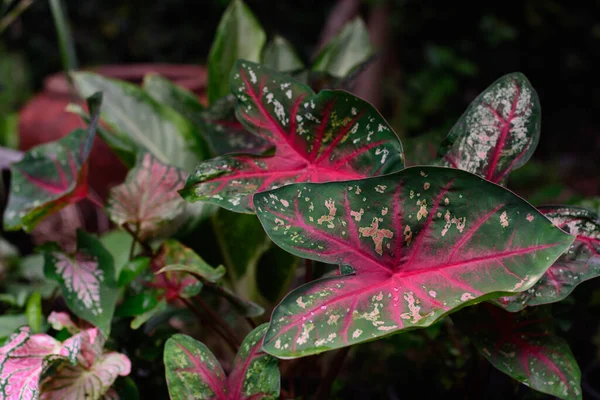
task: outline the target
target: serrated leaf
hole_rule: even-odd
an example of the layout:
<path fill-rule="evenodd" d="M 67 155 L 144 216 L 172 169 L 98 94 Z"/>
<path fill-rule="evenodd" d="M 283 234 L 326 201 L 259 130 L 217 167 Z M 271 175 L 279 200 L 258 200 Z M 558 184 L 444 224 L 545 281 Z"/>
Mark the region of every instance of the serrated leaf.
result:
<path fill-rule="evenodd" d="M 65 364 L 60 367 L 56 374 L 45 380 L 42 386 L 42 391 L 41 400 L 76 400 L 83 399 L 96 400 L 101 399 L 113 384 L 118 376 L 125 376 L 129 374 L 131 370 L 131 364 L 129 360 L 125 355 L 114 352 L 102 354 L 88 369 L 80 364 L 74 366 Z"/>
<path fill-rule="evenodd" d="M 519 313 L 509 313 L 488 304 L 480 306 L 473 307 L 456 314 L 453 318 L 464 332 L 468 334 L 482 355 L 496 368 L 522 383 L 538 391 L 563 399 L 581 399 L 582 395 L 580 386 L 581 374 L 576 361 L 566 341 L 552 333 L 552 316 L 542 308 L 528 309 Z"/>
<path fill-rule="evenodd" d="M 575 236 L 575 240 L 569 248 L 546 272 L 534 286 L 527 290 L 512 296 L 499 298 L 493 302 L 512 312 L 520 311 L 527 306 L 533 306 L 557 302 L 566 298 L 581 282 L 600 276 L 600 218 L 594 213 L 582 208 L 570 206 L 542 206 L 537 209 L 548 218 L 552 223 L 570 234 Z"/>
<path fill-rule="evenodd" d="M 373 52 L 373 50 L 367 29 L 361 18 L 356 18 L 345 24 L 340 31 L 321 51 L 316 57 L 312 68 L 314 71 L 325 72 L 335 77 L 346 77 L 351 71 L 369 58 Z"/>
<path fill-rule="evenodd" d="M 25 153 L 23 159 L 11 166 L 11 188 L 7 207 L 4 216 L 4 229 L 9 230 L 23 229 L 29 232 L 40 222 L 45 218 L 59 211 L 68 205 L 76 203 L 88 197 L 88 161 L 95 135 L 98 122 L 102 95 L 90 93 L 88 104 L 92 115 L 91 122 L 87 130 L 77 129 L 59 140 L 38 146 Z"/>
<path fill-rule="evenodd" d="M 505 183 L 509 173 L 525 164 L 533 153 L 539 140 L 541 120 L 541 108 L 537 94 L 525 76 L 519 73 L 513 73 L 501 77 L 477 97 L 469 106 L 447 136 L 438 153 L 441 165 L 455 167 L 479 175 L 490 181 L 501 184 Z"/>
<path fill-rule="evenodd" d="M 251 131 L 276 147 L 275 156 L 233 155 L 218 157 L 200 164 L 188 179 L 185 188 L 179 192 L 189 201 L 207 201 L 237 212 L 252 212 L 251 196 L 255 193 L 291 183 L 308 181 L 317 182 L 356 179 L 398 171 L 404 167 L 401 143 L 396 135 L 377 111 L 368 103 L 346 92 L 340 91 L 321 91 L 317 96 L 306 86 L 286 76 L 254 63 L 239 61 L 232 75 L 232 89 L 240 101 L 236 112 L 239 120 Z"/>
<path fill-rule="evenodd" d="M 57 281 L 61 288 L 62 294 L 68 306 L 76 315 L 98 327 L 108 337 L 110 326 L 115 307 L 118 290 L 114 275 L 114 262 L 112 256 L 104 248 L 98 239 L 80 229 L 77 233 L 77 252 L 73 255 L 69 255 L 62 252 L 56 246 L 45 250 L 45 259 L 44 272 L 47 278 Z"/>
<path fill-rule="evenodd" d="M 267 45 L 263 53 L 263 64 L 268 67 L 277 71 L 284 72 L 288 72 L 301 70 L 304 66 L 303 62 L 297 54 L 294 48 L 290 42 L 284 38 L 278 35 L 276 35 Z"/>
<path fill-rule="evenodd" d="M 351 267 L 355 274 L 330 277 L 307 284 L 290 293 L 274 311 L 265 341 L 265 350 L 279 357 L 297 357 L 355 344 L 403 330 L 428 326 L 453 310 L 504 292 L 512 293 L 528 290 L 575 239 L 552 224 L 533 207 L 509 191 L 464 171 L 433 167 L 413 167 L 393 174 L 357 181 L 316 184 L 296 184 L 254 195 L 254 202 L 258 216 L 271 239 L 285 250 L 300 257 Z"/>
<path fill-rule="evenodd" d="M 228 400 L 225 392 L 226 376 L 218 361 L 209 349 L 203 344 L 186 335 L 176 334 L 166 341 L 164 353 L 164 361 L 166 372 L 166 377 L 171 400 L 208 399 Z"/>
<path fill-rule="evenodd" d="M 184 186 L 187 173 L 176 168 L 162 163 L 151 154 L 147 153 L 140 156 L 136 167 L 129 172 L 124 183 L 111 189 L 107 206 L 108 213 L 112 221 L 119 225 L 128 227 L 131 231 L 136 233 L 140 240 L 145 241 L 158 233 L 163 226 L 174 220 L 184 211 L 186 202 L 176 192 Z"/>
<path fill-rule="evenodd" d="M 60 342 L 45 334 L 30 335 L 30 327 L 22 327 L 18 332 L 11 336 L 7 343 L 0 350 L 0 398 L 4 400 L 31 400 L 38 399 L 40 394 L 39 385 L 40 378 L 51 357 L 58 354 L 61 347 Z"/>
<path fill-rule="evenodd" d="M 152 153 L 160 162 L 189 171 L 201 160 L 209 154 L 206 145 L 192 123 L 168 107 L 162 105 L 153 99 L 140 88 L 132 84 L 108 78 L 89 72 L 78 72 L 72 75 L 78 91 L 83 95 L 97 91 L 102 91 L 104 96 L 104 103 L 102 111 L 102 118 L 112 130 L 113 135 L 117 136 L 127 146 L 134 145 L 137 153 L 146 151 Z"/>
<path fill-rule="evenodd" d="M 179 334 L 173 336 L 166 342 L 164 357 L 169 393 L 172 400 L 195 399 L 241 400 L 258 399 L 275 399 L 279 397 L 280 385 L 278 363 L 277 359 L 265 353 L 262 349 L 262 341 L 268 324 L 263 324 L 252 331 L 244 340 L 233 363 L 233 370 L 228 378 L 215 357 L 205 345 L 187 336 Z"/>
<path fill-rule="evenodd" d="M 259 22 L 242 0 L 233 0 L 228 7 L 221 18 L 209 53 L 208 64 L 208 86 L 207 91 L 209 102 L 212 103 L 229 94 L 229 76 L 232 69 L 238 59 L 245 59 L 256 62 L 260 60 L 261 52 L 266 40 L 266 36 Z"/>

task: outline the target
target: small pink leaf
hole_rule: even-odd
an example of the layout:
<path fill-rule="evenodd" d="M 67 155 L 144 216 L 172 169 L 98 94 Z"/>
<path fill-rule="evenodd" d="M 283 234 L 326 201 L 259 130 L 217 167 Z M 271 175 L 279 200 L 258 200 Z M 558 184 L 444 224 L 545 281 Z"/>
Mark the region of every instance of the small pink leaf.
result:
<path fill-rule="evenodd" d="M 275 148 L 274 156 L 236 155 L 227 155 L 203 162 L 189 178 L 180 193 L 188 201 L 207 201 L 237 212 L 252 212 L 251 196 L 255 193 L 295 182 L 319 182 L 358 179 L 394 172 L 403 169 L 403 153 L 399 139 L 380 114 L 368 103 L 346 92 L 340 91 L 322 91 L 317 95 L 308 87 L 282 74 L 277 73 L 263 66 L 245 61 L 239 61 L 234 70 L 231 82 L 233 91 L 239 101 L 236 113 L 238 120 L 250 131 Z"/>
<path fill-rule="evenodd" d="M 114 352 L 110 352 L 99 356 L 91 366 L 87 367 L 81 364 L 75 366 L 69 365 L 63 365 L 58 369 L 57 373 L 45 379 L 42 385 L 41 400 L 78 400 L 82 399 L 91 400 L 99 400 L 106 393 L 113 384 L 118 376 L 127 376 L 131 370 L 131 364 L 129 359 L 125 355 Z"/>
<path fill-rule="evenodd" d="M 33 400 L 39 398 L 39 381 L 50 357 L 59 353 L 62 344 L 46 334 L 30 335 L 30 327 L 23 327 L 9 339 L 5 345 L 0 348 L 0 400 Z"/>
<path fill-rule="evenodd" d="M 514 73 L 503 76 L 491 85 L 472 102 L 448 135 L 439 151 L 442 165 L 461 169 L 481 176 L 490 181 L 497 183 L 505 183 L 509 173 L 525 164 L 533 153 L 539 140 L 541 120 L 541 110 L 537 94 L 525 76 L 519 73 Z"/>
<path fill-rule="evenodd" d="M 509 191 L 465 171 L 435 167 L 413 167 L 393 174 L 356 181 L 290 185 L 253 196 L 257 215 L 271 239 L 285 250 L 300 257 L 351 267 L 354 274 L 325 278 L 300 287 L 289 294 L 274 311 L 264 345 L 266 351 L 279 357 L 299 357 L 370 340 L 403 330 L 428 326 L 455 309 L 480 301 L 482 297 L 501 292 L 516 293 L 530 288 L 575 239 L 552 224 L 533 207 Z M 527 219 L 528 214 L 534 216 L 533 222 Z"/>
<path fill-rule="evenodd" d="M 11 170 L 11 188 L 7 208 L 4 214 L 4 227 L 8 230 L 14 230 L 23 229 L 29 232 L 40 222 L 45 218 L 70 204 L 76 203 L 88 197 L 88 161 L 96 131 L 98 121 L 101 99 L 101 95 L 94 95 L 88 99 L 88 105 L 92 116 L 88 130 L 77 129 L 63 138 L 56 141 L 38 146 L 27 152 L 21 161 L 12 165 Z"/>
<path fill-rule="evenodd" d="M 585 209 L 571 206 L 542 206 L 537 209 L 548 218 L 556 226 L 577 238 L 569 248 L 546 272 L 534 286 L 527 290 L 512 296 L 499 298 L 493 302 L 512 312 L 521 311 L 524 307 L 557 302 L 566 298 L 581 282 L 600 276 L 600 220 L 598 215 Z"/>
<path fill-rule="evenodd" d="M 581 376 L 579 368 L 565 340 L 552 333 L 552 317 L 548 310 L 540 307 L 531 308 L 518 313 L 509 313 L 488 304 L 482 304 L 457 313 L 452 318 L 464 332 L 468 334 L 482 355 L 496 368 L 522 383 L 538 391 L 563 399 L 582 399 L 582 394 L 580 384 Z"/>
<path fill-rule="evenodd" d="M 138 159 L 138 163 L 134 169 L 130 171 L 125 182 L 111 190 L 107 206 L 110 217 L 116 224 L 127 226 L 131 231 L 136 232 L 141 240 L 146 240 L 156 234 L 163 225 L 175 219 L 183 210 L 186 202 L 178 195 L 177 190 L 181 189 L 184 185 L 187 174 L 174 167 L 161 164 L 152 154 L 146 153 Z"/>
<path fill-rule="evenodd" d="M 52 311 L 47 319 L 48 323 L 52 326 L 53 329 L 59 331 L 65 328 L 69 333 L 74 334 L 80 331 L 79 327 L 73 322 L 69 314 L 65 312 L 58 312 Z"/>

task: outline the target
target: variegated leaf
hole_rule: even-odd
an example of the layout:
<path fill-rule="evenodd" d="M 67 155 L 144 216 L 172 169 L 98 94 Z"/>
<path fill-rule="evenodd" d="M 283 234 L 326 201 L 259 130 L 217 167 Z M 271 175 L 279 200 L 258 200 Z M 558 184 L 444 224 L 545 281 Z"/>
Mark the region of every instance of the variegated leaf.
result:
<path fill-rule="evenodd" d="M 164 262 L 165 266 L 160 269 L 156 274 L 160 274 L 172 271 L 177 271 L 187 273 L 206 281 L 214 283 L 220 280 L 225 274 L 225 269 L 222 265 L 214 268 L 208 264 L 197 254 L 191 249 L 184 246 L 176 240 L 171 239 L 164 242 L 163 246 L 164 252 Z"/>
<path fill-rule="evenodd" d="M 150 154 L 146 153 L 138 157 L 138 162 L 135 168 L 129 172 L 124 183 L 111 189 L 108 201 L 107 210 L 112 221 L 119 225 L 124 225 L 137 234 L 138 238 L 144 241 L 158 233 L 161 227 L 172 221 L 184 211 L 185 202 L 176 191 L 184 186 L 187 173 L 168 165 L 163 164 Z"/>
<path fill-rule="evenodd" d="M 397 171 L 403 168 L 403 155 L 399 139 L 378 112 L 368 103 L 346 92 L 340 91 L 322 91 L 317 95 L 308 87 L 284 75 L 275 72 L 263 66 L 246 61 L 238 61 L 232 75 L 232 90 L 240 102 L 236 112 L 238 118 L 246 128 L 274 146 L 276 150 L 273 156 L 232 155 L 215 158 L 199 165 L 180 192 L 188 201 L 207 201 L 237 212 L 252 212 L 251 196 L 255 193 L 295 182 L 319 182 L 358 179 Z"/>
<path fill-rule="evenodd" d="M 506 182 L 509 173 L 525 164 L 533 153 L 539 140 L 541 120 L 541 109 L 537 94 L 525 76 L 519 73 L 513 73 L 501 77 L 477 97 L 470 105 L 450 132 L 441 147 L 438 154 L 441 159 L 441 165 L 455 167 L 479 175 L 490 181 L 502 184 Z"/>
<path fill-rule="evenodd" d="M 118 288 L 115 281 L 114 263 L 111 255 L 107 252 L 99 241 L 91 235 L 79 230 L 77 234 L 77 252 L 73 255 L 65 254 L 56 246 L 47 246 L 45 250 L 45 259 L 44 272 L 47 278 L 57 281 L 61 288 L 63 296 L 70 309 L 81 318 L 95 325 L 107 336 L 110 330 L 110 326 L 115 307 Z"/>
<path fill-rule="evenodd" d="M 4 227 L 8 230 L 14 230 L 23 229 L 29 232 L 40 222 L 45 218 L 70 204 L 76 203 L 90 196 L 88 189 L 88 161 L 95 135 L 100 111 L 101 95 L 96 94 L 88 99 L 88 106 L 92 115 L 90 124 L 87 130 L 78 129 L 63 138 L 56 141 L 38 146 L 25 153 L 23 159 L 11 166 L 11 188 L 7 208 L 4 214 Z"/>
<path fill-rule="evenodd" d="M 553 225 L 534 208 L 511 192 L 464 171 L 435 167 L 412 167 L 394 174 L 357 181 L 291 185 L 253 196 L 257 214 L 271 239 L 285 250 L 302 257 L 349 267 L 355 273 L 321 279 L 303 286 L 290 293 L 274 311 L 265 341 L 265 350 L 279 357 L 296 357 L 359 343 L 406 329 L 428 326 L 453 310 L 505 292 L 516 293 L 530 288 L 575 239 Z"/>
<path fill-rule="evenodd" d="M 578 365 L 566 341 L 552 333 L 552 317 L 546 308 L 540 307 L 525 310 L 519 313 L 509 313 L 487 303 L 458 312 L 453 317 L 465 334 L 468 334 L 481 354 L 496 368 L 522 383 L 538 391 L 563 399 L 582 399 L 582 393 L 580 385 L 581 375 Z"/>
<path fill-rule="evenodd" d="M 131 370 L 131 364 L 129 360 L 125 355 L 114 352 L 102 354 L 90 367 L 85 367 L 80 364 L 75 366 L 69 365 L 63 365 L 58 369 L 57 373 L 49 377 L 43 382 L 41 400 L 78 400 L 82 399 L 91 400 L 100 400 L 113 384 L 118 376 L 127 376 Z"/>
<path fill-rule="evenodd" d="M 537 209 L 557 226 L 577 238 L 569 248 L 545 273 L 536 284 L 529 289 L 513 296 L 500 298 L 494 301 L 509 311 L 514 312 L 521 310 L 525 307 L 556 302 L 565 299 L 581 282 L 600 276 L 600 218 L 594 213 L 582 208 L 569 206 L 542 206 Z"/>

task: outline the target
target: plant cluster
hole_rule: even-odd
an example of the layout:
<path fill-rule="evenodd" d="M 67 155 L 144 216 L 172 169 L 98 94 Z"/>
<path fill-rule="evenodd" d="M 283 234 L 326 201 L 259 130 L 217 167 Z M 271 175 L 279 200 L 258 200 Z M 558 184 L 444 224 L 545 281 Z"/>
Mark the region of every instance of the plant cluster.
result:
<path fill-rule="evenodd" d="M 505 187 L 511 172 L 528 162 L 540 137 L 540 104 L 535 90 L 521 73 L 502 76 L 475 99 L 442 142 L 435 165 L 406 166 L 400 139 L 374 107 L 343 89 L 312 89 L 346 87 L 372 54 L 362 21 L 351 21 L 307 68 L 286 40 L 278 37 L 268 43 L 258 21 L 241 1 L 233 1 L 222 18 L 209 58 L 208 105 L 158 75 L 147 75 L 142 88 L 87 72 L 72 73 L 74 85 L 88 106 L 71 105 L 90 125 L 59 140 L 33 149 L 11 167 L 10 195 L 4 217 L 5 229 L 31 231 L 46 217 L 80 201 L 90 200 L 106 213 L 117 228 L 101 237 L 79 230 L 72 250 L 50 243 L 41 246 L 31 268 L 25 261 L 5 260 L 5 322 L 18 330 L 0 347 L 0 399 L 133 399 L 136 385 L 128 376 L 135 354 L 121 354 L 121 340 L 143 327 L 161 344 L 170 399 L 266 399 L 292 396 L 282 382 L 278 359 L 296 359 L 432 325 L 447 316 L 493 366 L 534 389 L 564 399 L 581 399 L 580 372 L 567 343 L 554 333 L 547 304 L 565 299 L 579 283 L 600 275 L 600 220 L 592 211 L 572 206 L 534 207 Z M 88 184 L 89 169 L 88 157 L 98 134 L 130 169 L 125 181 L 112 189 L 107 200 L 98 198 Z M 305 283 L 291 290 L 300 260 L 304 260 Z M 50 310 L 59 294 L 67 310 Z M 315 280 L 317 266 L 336 266 Z M 57 334 L 45 334 L 49 324 Z"/>

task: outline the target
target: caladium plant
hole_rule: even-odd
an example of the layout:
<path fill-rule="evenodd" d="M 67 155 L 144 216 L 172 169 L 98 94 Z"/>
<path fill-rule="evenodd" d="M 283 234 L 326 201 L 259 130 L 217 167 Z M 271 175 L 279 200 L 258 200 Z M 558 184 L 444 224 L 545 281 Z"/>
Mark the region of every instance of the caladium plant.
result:
<path fill-rule="evenodd" d="M 88 100 L 91 117 L 88 130 L 78 129 L 58 141 L 38 146 L 27 152 L 21 161 L 14 163 L 11 167 L 12 180 L 9 200 L 4 217 L 4 227 L 8 230 L 17 230 L 22 228 L 26 231 L 30 231 L 42 220 L 70 204 L 76 203 L 87 198 L 99 204 L 98 200 L 90 190 L 88 185 L 89 157 L 95 137 L 102 98 L 100 94 L 94 94 Z"/>
<path fill-rule="evenodd" d="M 165 346 L 164 361 L 171 400 L 204 399 L 233 400 L 268 399 L 274 399 L 278 398 L 280 390 L 279 368 L 277 359 L 265 353 L 262 349 L 263 338 L 267 328 L 267 324 L 263 324 L 255 329 L 245 338 L 233 363 L 233 369 L 227 376 L 216 358 L 205 345 L 185 335 L 175 335 L 168 340 Z"/>
<path fill-rule="evenodd" d="M 252 212 L 251 196 L 255 193 L 295 182 L 321 182 L 335 180 L 359 179 L 397 171 L 403 169 L 403 154 L 399 139 L 380 114 L 368 103 L 346 92 L 325 90 L 317 94 L 304 84 L 257 64 L 246 61 L 238 61 L 232 73 L 231 88 L 240 101 L 236 113 L 238 118 L 247 129 L 273 145 L 276 152 L 271 156 L 239 155 L 227 155 L 203 162 L 195 170 L 180 193 L 188 201 L 207 201 L 237 212 Z"/>
<path fill-rule="evenodd" d="M 253 196 L 257 214 L 271 239 L 286 250 L 301 257 L 342 265 L 341 275 L 312 282 L 292 291 L 274 311 L 265 340 L 265 350 L 279 357 L 297 357 L 362 342 L 410 328 L 427 326 L 454 310 L 504 292 L 521 292 L 531 287 L 575 239 L 551 223 L 533 207 L 510 192 L 468 173 L 445 168 L 413 167 L 394 174 L 358 181 L 292 185 Z"/>
<path fill-rule="evenodd" d="M 547 309 L 539 308 L 529 309 L 522 313 L 509 313 L 488 304 L 478 306 L 472 307 L 453 317 L 464 331 L 468 332 L 481 354 L 497 368 L 515 379 L 541 392 L 550 394 L 561 399 L 582 399 L 582 394 L 580 386 L 581 372 L 565 340 L 553 334 L 552 318 Z"/>

